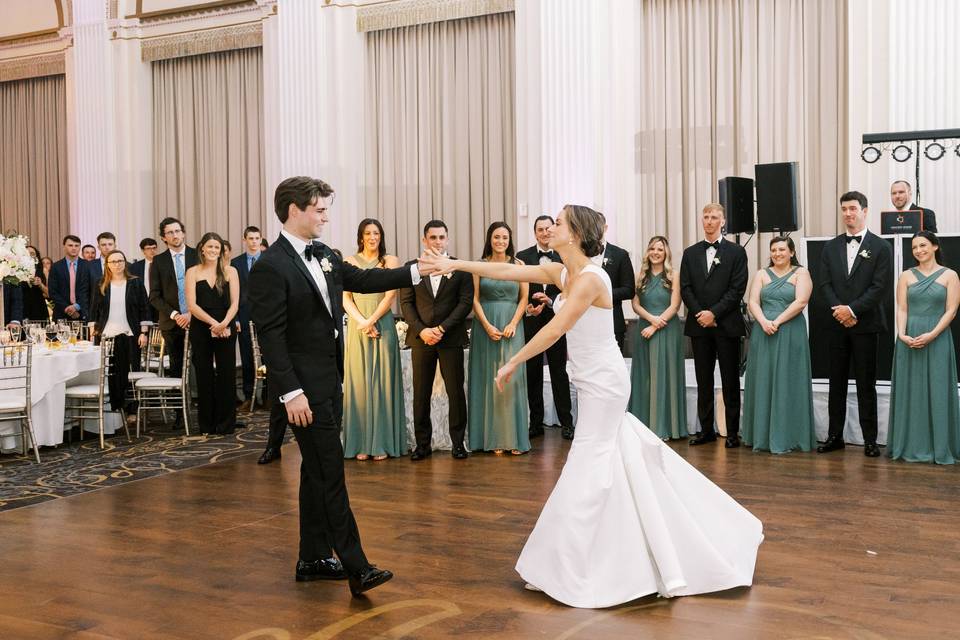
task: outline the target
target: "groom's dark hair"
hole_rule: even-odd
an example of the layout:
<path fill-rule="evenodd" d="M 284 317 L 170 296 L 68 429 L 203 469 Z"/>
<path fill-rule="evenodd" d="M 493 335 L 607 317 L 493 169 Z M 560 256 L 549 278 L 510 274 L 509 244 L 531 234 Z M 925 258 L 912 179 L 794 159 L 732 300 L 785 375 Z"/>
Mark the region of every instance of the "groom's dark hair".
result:
<path fill-rule="evenodd" d="M 840 196 L 840 200 L 839 201 L 841 205 L 845 202 L 852 201 L 857 201 L 859 204 L 861 209 L 866 209 L 868 206 L 868 201 L 865 195 L 858 191 L 849 191 Z"/>
<path fill-rule="evenodd" d="M 302 210 L 322 197 L 327 198 L 335 192 L 330 185 L 321 180 L 304 176 L 297 176 L 283 180 L 276 188 L 274 200 L 275 212 L 281 223 L 287 222 L 290 203 L 296 205 L 298 209 Z"/>

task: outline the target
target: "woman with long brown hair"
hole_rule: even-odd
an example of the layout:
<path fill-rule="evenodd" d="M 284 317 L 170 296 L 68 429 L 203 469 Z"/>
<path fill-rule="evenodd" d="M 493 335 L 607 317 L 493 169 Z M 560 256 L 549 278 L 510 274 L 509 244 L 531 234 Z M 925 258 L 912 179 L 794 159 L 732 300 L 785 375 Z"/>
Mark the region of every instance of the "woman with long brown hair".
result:
<path fill-rule="evenodd" d="M 345 335 L 343 397 L 344 412 L 343 425 L 345 458 L 381 460 L 402 455 L 406 452 L 406 436 L 401 362 L 398 337 L 391 307 L 398 292 L 394 290 L 383 293 L 360 294 L 344 291 L 343 307 L 349 318 Z M 381 223 L 375 219 L 370 218 L 360 221 L 357 232 L 357 252 L 343 260 L 361 269 L 391 269 L 400 266 L 399 258 L 387 253 L 385 235 Z"/>
<path fill-rule="evenodd" d="M 235 348 L 236 336 L 233 325 L 239 304 L 239 276 L 235 268 L 223 262 L 224 242 L 218 234 L 210 232 L 203 235 L 197 246 L 198 263 L 186 271 L 184 288 L 191 317 L 190 340 L 197 379 L 198 401 L 198 419 L 201 433 L 225 434 L 234 432 L 236 420 L 236 359 Z"/>
<path fill-rule="evenodd" d="M 147 341 L 147 334 L 151 318 L 144 286 L 141 280 L 130 273 L 125 254 L 119 250 L 112 250 L 105 257 L 105 270 L 93 293 L 90 318 L 95 322 L 94 333 L 101 338 L 114 338 L 113 362 L 108 383 L 111 407 L 114 411 L 127 410 L 127 421 L 136 422 L 136 411 L 134 406 L 124 407 L 129 382 L 128 377 L 131 363 Z"/>
<path fill-rule="evenodd" d="M 685 394 L 685 367 L 683 355 L 683 331 L 677 315 L 681 301 L 678 273 L 672 267 L 669 243 L 664 236 L 654 236 L 650 240 L 637 277 L 632 307 L 639 317 L 636 324 L 631 365 L 631 394 L 629 410 L 664 440 L 682 438 L 688 436 Z"/>

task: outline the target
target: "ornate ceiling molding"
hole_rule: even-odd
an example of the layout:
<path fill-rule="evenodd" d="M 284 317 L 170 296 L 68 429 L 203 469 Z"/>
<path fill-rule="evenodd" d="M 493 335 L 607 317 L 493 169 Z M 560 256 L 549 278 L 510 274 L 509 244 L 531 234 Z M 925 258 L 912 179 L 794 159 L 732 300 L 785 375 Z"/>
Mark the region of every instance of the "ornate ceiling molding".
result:
<path fill-rule="evenodd" d="M 56 52 L 56 53 L 4 61 L 0 61 L 0 82 L 5 82 L 23 79 L 63 74 L 65 73 L 65 63 L 64 52 Z"/>
<path fill-rule="evenodd" d="M 166 36 L 144 39 L 141 46 L 141 59 L 146 62 L 224 51 L 262 46 L 263 39 L 262 30 L 262 22 L 229 26 L 203 31 L 195 31 Z"/>
<path fill-rule="evenodd" d="M 139 19 L 142 23 L 163 22 L 186 18 L 194 19 L 200 16 L 223 13 L 228 9 L 239 9 L 248 10 L 252 8 L 257 8 L 258 4 L 257 0 L 219 0 L 196 3 L 182 7 L 157 11 L 143 12 L 143 0 L 137 0 L 136 12 L 125 17 L 129 19 Z"/>
<path fill-rule="evenodd" d="M 72 0 L 54 0 L 57 13 L 57 26 L 41 30 L 28 33 L 22 33 L 0 38 L 0 48 L 6 48 L 15 46 L 30 45 L 47 42 L 57 41 L 60 37 L 60 30 L 69 25 L 72 18 Z"/>
<path fill-rule="evenodd" d="M 366 32 L 411 26 L 449 20 L 467 18 L 498 13 L 515 11 L 515 0 L 403 0 L 399 2 L 384 3 L 372 6 L 359 8 L 357 14 L 357 29 L 361 32 Z"/>

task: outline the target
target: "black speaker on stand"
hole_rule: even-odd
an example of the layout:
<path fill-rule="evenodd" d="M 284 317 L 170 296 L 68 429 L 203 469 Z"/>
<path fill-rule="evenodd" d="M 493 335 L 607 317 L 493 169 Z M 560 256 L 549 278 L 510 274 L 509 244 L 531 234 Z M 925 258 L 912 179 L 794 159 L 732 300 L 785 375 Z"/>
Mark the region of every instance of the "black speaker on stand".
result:
<path fill-rule="evenodd" d="M 725 177 L 718 181 L 720 204 L 725 208 L 726 233 L 736 234 L 745 233 L 754 233 L 755 229 L 754 218 L 754 181 L 748 178 L 738 177 Z"/>
<path fill-rule="evenodd" d="M 760 232 L 787 233 L 798 230 L 799 206 L 797 182 L 798 162 L 755 164 L 756 193 L 757 197 L 757 226 Z"/>

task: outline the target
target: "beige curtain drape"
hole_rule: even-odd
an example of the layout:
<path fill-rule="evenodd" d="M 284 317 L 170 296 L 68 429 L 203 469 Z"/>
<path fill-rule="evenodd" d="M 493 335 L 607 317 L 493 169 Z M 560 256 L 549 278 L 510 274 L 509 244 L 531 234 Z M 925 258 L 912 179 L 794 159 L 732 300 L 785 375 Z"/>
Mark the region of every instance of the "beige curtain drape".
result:
<path fill-rule="evenodd" d="M 670 238 L 674 254 L 701 238 L 700 211 L 703 205 L 717 199 L 717 179 L 730 175 L 753 177 L 755 163 L 800 161 L 799 185 L 802 226 L 800 235 L 815 236 L 836 234 L 839 222 L 837 197 L 850 187 L 847 183 L 846 0 L 712 0 L 644 0 L 640 14 L 641 59 L 638 67 L 641 111 L 638 160 L 644 235 L 662 234 Z M 767 259 L 769 234 L 762 235 L 747 249 L 754 267 Z M 638 237 L 641 252 L 646 246 Z"/>
<path fill-rule="evenodd" d="M 264 229 L 266 217 L 263 206 L 265 183 L 263 140 L 263 88 L 262 51 L 260 47 L 159 61 L 153 63 L 154 207 L 156 222 L 170 215 L 184 221 L 191 244 L 198 241 L 204 232 L 213 231 L 230 240 L 236 255 L 244 226 L 254 225 Z"/>
<path fill-rule="evenodd" d="M 480 257 L 486 228 L 492 221 L 505 220 L 515 229 L 516 173 L 514 98 L 514 16 L 512 12 L 373 32 L 368 35 L 365 186 L 366 213 L 382 221 L 390 250 L 407 259 L 419 254 L 423 223 L 438 218 L 447 222 L 451 236 L 450 253 L 463 258 Z"/>
<path fill-rule="evenodd" d="M 16 232 L 29 236 L 31 243 L 37 246 L 43 255 L 59 258 L 62 236 L 69 232 L 69 212 L 67 171 L 66 92 L 64 75 L 43 77 L 0 83 L 0 233 Z"/>

